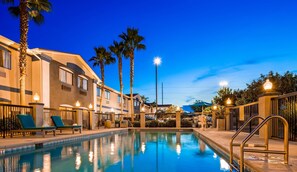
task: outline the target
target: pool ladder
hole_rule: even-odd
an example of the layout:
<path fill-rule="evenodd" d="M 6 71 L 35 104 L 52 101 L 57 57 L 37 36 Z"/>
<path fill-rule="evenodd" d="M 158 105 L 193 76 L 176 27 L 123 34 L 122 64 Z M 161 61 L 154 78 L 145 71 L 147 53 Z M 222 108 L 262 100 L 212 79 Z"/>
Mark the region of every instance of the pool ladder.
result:
<path fill-rule="evenodd" d="M 237 171 L 244 172 L 244 153 L 246 152 L 259 153 L 265 153 L 266 155 L 270 153 L 271 154 L 283 154 L 284 156 L 284 164 L 288 164 L 289 147 L 288 136 L 288 124 L 285 118 L 281 117 L 282 116 L 271 115 L 264 119 L 263 117 L 257 115 L 249 118 L 236 132 L 232 137 L 230 141 L 230 157 L 229 161 L 230 169 L 231 172 L 234 168 Z M 266 131 L 267 131 L 265 138 L 264 137 L 265 143 L 263 144 L 247 144 L 247 143 L 254 135 L 261 128 L 265 125 L 267 126 L 267 121 L 268 123 L 271 119 L 275 119 L 275 118 L 281 120 L 284 126 L 284 149 L 283 151 L 275 150 L 269 150 L 269 149 L 268 127 Z M 250 122 L 255 119 L 261 119 L 262 121 L 249 135 L 245 137 L 241 143 L 233 143 L 234 140 Z M 239 167 L 236 166 L 233 159 L 234 155 L 233 154 L 233 146 L 239 146 L 240 148 L 240 152 Z M 247 149 L 244 147 L 260 147 L 264 148 L 264 150 L 260 149 Z"/>

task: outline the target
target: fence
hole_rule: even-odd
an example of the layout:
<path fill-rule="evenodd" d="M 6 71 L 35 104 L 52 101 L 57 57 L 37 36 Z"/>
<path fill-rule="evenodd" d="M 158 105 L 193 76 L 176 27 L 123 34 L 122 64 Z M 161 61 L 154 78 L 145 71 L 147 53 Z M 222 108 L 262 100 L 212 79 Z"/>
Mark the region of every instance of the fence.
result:
<path fill-rule="evenodd" d="M 76 111 L 74 110 L 59 110 L 51 108 L 44 108 L 44 113 L 43 120 L 44 118 L 44 123 L 49 125 L 50 126 L 54 125 L 52 123 L 51 116 L 60 116 L 62 119 L 65 125 L 72 125 L 74 124 L 76 120 L 75 119 Z"/>
<path fill-rule="evenodd" d="M 33 113 L 33 107 L 29 106 L 14 105 L 8 104 L 0 104 L 0 137 L 6 138 L 5 137 L 10 134 L 10 130 L 19 129 L 21 128 L 19 122 L 16 117 L 17 114 L 28 114 L 32 115 Z"/>
<path fill-rule="evenodd" d="M 284 95 L 272 99 L 272 114 L 277 115 L 284 117 L 287 121 L 289 125 L 289 140 L 293 141 L 297 141 L 297 92 L 296 92 Z M 280 121 L 276 119 L 272 121 L 272 137 L 281 138 L 283 138 L 283 126 L 281 121 L 280 123 Z"/>
<path fill-rule="evenodd" d="M 238 130 L 240 126 L 252 116 L 259 115 L 258 106 L 258 102 L 253 102 L 255 103 L 251 103 L 244 105 L 243 106 L 244 120 L 242 121 L 239 120 L 240 116 L 240 107 L 232 107 L 230 110 L 230 130 Z M 256 120 L 253 121 L 252 120 L 250 124 L 243 129 L 243 132 L 249 132 L 249 133 L 257 126 L 259 122 Z"/>

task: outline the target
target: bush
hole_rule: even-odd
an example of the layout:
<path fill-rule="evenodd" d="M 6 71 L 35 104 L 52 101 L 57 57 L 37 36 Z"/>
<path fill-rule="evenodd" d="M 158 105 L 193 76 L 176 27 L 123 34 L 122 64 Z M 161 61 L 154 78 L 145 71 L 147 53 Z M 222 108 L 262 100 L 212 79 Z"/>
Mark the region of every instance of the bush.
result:
<path fill-rule="evenodd" d="M 182 120 L 181 123 L 181 127 L 192 127 L 192 122 L 188 120 Z"/>
<path fill-rule="evenodd" d="M 145 123 L 145 127 L 149 127 L 150 125 L 150 121 L 146 121 Z"/>
<path fill-rule="evenodd" d="M 176 127 L 176 120 L 168 120 L 166 123 L 166 127 Z"/>
<path fill-rule="evenodd" d="M 166 127 L 166 123 L 164 122 L 159 122 L 158 125 L 158 127 Z"/>
<path fill-rule="evenodd" d="M 158 127 L 158 121 L 156 120 L 151 120 L 149 124 L 149 127 Z"/>
<path fill-rule="evenodd" d="M 140 127 L 140 122 L 138 121 L 134 121 L 133 123 L 133 127 Z"/>

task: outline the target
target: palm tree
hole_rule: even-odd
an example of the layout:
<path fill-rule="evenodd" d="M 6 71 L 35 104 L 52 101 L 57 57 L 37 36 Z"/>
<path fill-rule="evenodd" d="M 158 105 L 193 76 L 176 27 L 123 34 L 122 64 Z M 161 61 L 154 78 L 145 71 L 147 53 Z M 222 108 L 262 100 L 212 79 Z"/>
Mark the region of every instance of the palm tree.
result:
<path fill-rule="evenodd" d="M 147 47 L 141 42 L 144 40 L 144 37 L 139 35 L 138 33 L 138 29 L 132 28 L 127 28 L 127 32 L 126 33 L 124 32 L 118 36 L 122 39 L 122 40 L 124 43 L 124 53 L 125 57 L 130 59 L 130 96 L 131 102 L 130 100 L 131 114 L 132 122 L 134 121 L 134 117 L 133 98 L 133 89 L 134 71 L 134 51 L 137 50 L 143 50 Z"/>
<path fill-rule="evenodd" d="M 121 102 L 121 114 L 123 114 L 123 89 L 122 72 L 122 58 L 124 47 L 124 46 L 123 42 L 121 42 L 113 41 L 113 45 L 109 46 L 109 50 L 117 57 L 118 61 L 118 66 L 119 76 L 120 88 L 121 100 L 120 104 Z"/>
<path fill-rule="evenodd" d="M 35 23 L 39 24 L 43 23 L 44 19 L 42 12 L 49 12 L 51 9 L 51 3 L 47 0 L 20 0 L 19 5 L 17 6 L 12 6 L 8 8 L 11 14 L 15 16 L 20 17 L 20 53 L 19 57 L 20 79 L 20 103 L 21 105 L 25 105 L 25 87 L 26 67 L 26 58 L 28 45 L 27 40 L 28 39 L 29 21 L 31 18 Z M 1 0 L 5 3 L 12 3 L 15 1 L 13 0 Z"/>
<path fill-rule="evenodd" d="M 105 82 L 104 71 L 104 66 L 107 65 L 114 63 L 115 63 L 115 58 L 112 57 L 110 52 L 107 51 L 104 47 L 100 46 L 97 49 L 96 47 L 94 48 L 96 55 L 96 56 L 91 57 L 89 61 L 92 61 L 93 63 L 93 67 L 99 66 L 100 67 L 101 77 L 102 83 L 101 81 L 101 86 L 100 103 L 100 107 L 99 112 L 102 113 L 102 104 L 104 89 Z"/>

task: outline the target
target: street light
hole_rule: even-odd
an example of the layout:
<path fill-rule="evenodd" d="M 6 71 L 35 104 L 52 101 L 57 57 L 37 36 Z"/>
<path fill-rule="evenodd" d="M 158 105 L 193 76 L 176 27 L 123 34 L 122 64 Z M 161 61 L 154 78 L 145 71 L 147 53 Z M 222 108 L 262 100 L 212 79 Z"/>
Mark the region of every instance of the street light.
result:
<path fill-rule="evenodd" d="M 157 57 L 154 58 L 154 64 L 156 67 L 156 111 L 157 113 L 158 105 L 158 65 L 162 64 L 161 63 L 161 58 L 157 56 Z"/>

